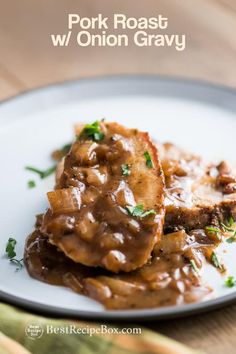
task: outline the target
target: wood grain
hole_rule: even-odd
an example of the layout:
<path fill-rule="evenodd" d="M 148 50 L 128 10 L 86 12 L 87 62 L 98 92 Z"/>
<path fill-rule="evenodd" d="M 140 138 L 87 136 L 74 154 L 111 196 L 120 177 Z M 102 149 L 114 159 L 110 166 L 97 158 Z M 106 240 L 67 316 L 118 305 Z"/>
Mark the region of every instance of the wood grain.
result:
<path fill-rule="evenodd" d="M 209 354 L 224 354 L 222 353 L 232 354 L 236 353 L 236 305 L 232 305 L 225 308 L 204 314 L 192 316 L 187 318 L 178 319 L 149 325 L 150 328 L 158 331 L 196 349 L 201 350 Z"/>
<path fill-rule="evenodd" d="M 0 100 L 29 89 L 50 83 L 71 79 L 107 74 L 133 73 L 148 73 L 200 79 L 230 86 L 236 87 L 236 2 L 232 0 L 139 0 L 59 0 L 42 1 L 23 0 L 19 1 L 11 0 L 0 0 Z M 169 31 L 175 33 L 185 33 L 187 37 L 187 49 L 183 52 L 177 52 L 173 49 L 145 48 L 140 48 L 133 46 L 122 48 L 80 48 L 75 45 L 64 48 L 56 48 L 52 46 L 49 34 L 54 33 L 63 33 L 67 27 L 66 14 L 74 12 L 86 16 L 93 16 L 100 12 L 105 16 L 121 12 L 131 16 L 153 16 L 161 13 L 169 18 Z M 210 354 L 236 353 L 236 306 L 230 306 L 223 309 L 206 314 L 187 318 L 157 323 L 145 324 L 150 327 L 197 349 L 201 349 Z"/>
<path fill-rule="evenodd" d="M 13 85 L 18 92 L 52 82 L 97 75 L 127 73 L 150 73 L 201 79 L 232 86 L 236 86 L 236 67 L 235 63 L 236 47 L 236 17 L 234 1 L 226 0 L 198 0 L 197 5 L 195 0 L 182 1 L 178 0 L 142 0 L 138 2 L 134 0 L 95 0 L 61 0 L 39 1 L 23 0 L 19 1 L 11 0 L 6 1 L 0 0 L 1 7 L 0 16 L 0 60 L 9 74 L 9 81 L 12 85 L 12 76 L 18 79 L 21 85 Z M 185 51 L 178 52 L 170 48 L 162 48 L 150 47 L 142 48 L 134 46 L 119 48 L 109 48 L 79 47 L 75 44 L 68 47 L 58 48 L 53 47 L 50 38 L 50 33 L 64 33 L 67 25 L 67 16 L 69 12 L 79 13 L 84 16 L 91 16 L 101 12 L 106 16 L 119 11 L 131 16 L 151 16 L 160 13 L 169 17 L 169 31 L 173 33 L 185 33 L 187 37 L 187 47 Z M 0 99 L 9 96 L 9 91 L 0 90 Z"/>

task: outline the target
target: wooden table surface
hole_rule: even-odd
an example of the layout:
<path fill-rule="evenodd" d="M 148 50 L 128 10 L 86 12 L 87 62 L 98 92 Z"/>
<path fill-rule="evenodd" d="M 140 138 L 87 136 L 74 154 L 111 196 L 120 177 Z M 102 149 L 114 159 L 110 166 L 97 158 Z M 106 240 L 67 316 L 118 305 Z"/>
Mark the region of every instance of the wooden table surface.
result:
<path fill-rule="evenodd" d="M 206 80 L 215 83 L 236 87 L 236 0 L 230 0 L 124 0 L 34 0 L 6 0 L 0 0 L 0 100 L 32 88 L 50 83 L 72 79 L 106 74 L 137 73 L 162 74 L 166 75 Z M 78 13 L 83 16 L 94 16 L 98 13 L 108 16 L 114 13 L 124 13 L 130 16 L 154 16 L 161 13 L 169 18 L 169 28 L 172 33 L 187 34 L 187 46 L 185 51 L 179 52 L 169 48 L 163 49 L 155 47 L 140 48 L 133 46 L 120 48 L 98 47 L 87 47 L 81 48 L 75 45 L 67 47 L 53 47 L 49 35 L 53 33 L 63 33 L 67 26 L 67 13 Z M 157 323 L 145 324 L 152 328 L 193 347 L 204 351 L 209 354 L 236 353 L 236 306 L 229 307 L 203 315 Z"/>

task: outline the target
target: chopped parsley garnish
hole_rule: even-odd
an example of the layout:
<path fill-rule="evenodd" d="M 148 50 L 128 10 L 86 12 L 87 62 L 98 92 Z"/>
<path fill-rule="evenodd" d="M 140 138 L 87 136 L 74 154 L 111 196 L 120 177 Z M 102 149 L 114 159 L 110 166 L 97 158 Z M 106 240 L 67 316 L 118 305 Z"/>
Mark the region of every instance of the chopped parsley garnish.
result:
<path fill-rule="evenodd" d="M 223 223 L 221 223 L 221 225 L 224 231 L 233 232 L 235 232 L 235 230 L 231 228 L 231 227 L 226 225 Z"/>
<path fill-rule="evenodd" d="M 206 231 L 217 233 L 217 234 L 221 232 L 221 230 L 217 227 L 211 226 L 207 226 L 205 227 Z"/>
<path fill-rule="evenodd" d="M 65 155 L 70 151 L 72 144 L 66 144 L 60 149 L 59 150 L 60 152 Z"/>
<path fill-rule="evenodd" d="M 229 226 L 229 227 L 233 226 L 233 225 L 235 222 L 233 217 L 231 215 L 227 221 L 227 226 Z"/>
<path fill-rule="evenodd" d="M 150 215 L 154 215 L 156 214 L 155 210 L 152 209 L 144 211 L 144 208 L 142 204 L 140 204 L 133 207 L 131 206 L 127 206 L 126 209 L 130 215 L 137 217 L 143 218 L 146 217 Z"/>
<path fill-rule="evenodd" d="M 70 143 L 63 145 L 62 147 L 58 149 L 53 151 L 51 155 L 52 159 L 58 162 L 59 161 L 65 156 L 68 154 L 71 148 L 72 144 Z"/>
<path fill-rule="evenodd" d="M 147 151 L 145 151 L 144 154 L 144 156 L 146 160 L 146 166 L 149 168 L 153 168 L 153 163 L 149 152 Z"/>
<path fill-rule="evenodd" d="M 26 166 L 25 169 L 27 170 L 35 173 L 38 174 L 41 179 L 45 179 L 46 178 L 55 172 L 56 168 L 55 164 L 54 166 L 51 167 L 45 170 L 40 170 L 37 168 L 30 166 Z"/>
<path fill-rule="evenodd" d="M 223 231 L 226 232 L 231 233 L 232 236 L 228 238 L 227 238 L 226 242 L 229 243 L 234 243 L 232 242 L 236 241 L 236 230 L 231 227 L 235 224 L 235 222 L 232 216 L 229 216 L 231 217 L 227 220 L 226 224 L 222 223 L 221 224 Z"/>
<path fill-rule="evenodd" d="M 195 261 L 191 259 L 190 262 L 190 264 L 193 270 L 198 274 L 199 273 L 199 269 L 196 265 Z"/>
<path fill-rule="evenodd" d="M 125 176 L 129 176 L 131 174 L 130 165 L 128 164 L 122 164 L 121 167 L 122 175 Z"/>
<path fill-rule="evenodd" d="M 221 228 L 216 227 L 212 226 L 208 226 L 204 229 L 209 232 L 215 233 L 218 238 L 219 238 L 221 233 L 223 232 L 227 233 L 227 232 L 232 234 L 232 236 L 228 238 L 227 238 L 226 242 L 231 243 L 235 241 L 236 239 L 236 230 L 231 227 L 236 223 L 231 215 L 228 220 L 227 220 L 225 224 L 220 222 Z"/>
<path fill-rule="evenodd" d="M 227 243 L 234 243 L 232 242 L 236 241 L 236 229 L 233 229 L 232 227 L 235 223 L 234 219 L 231 215 L 227 221 L 226 219 L 226 223 L 220 223 L 221 228 L 213 226 L 209 226 L 205 227 L 205 230 L 209 232 L 215 233 L 215 234 L 220 240 L 220 235 L 222 235 L 222 233 L 225 233 L 224 237 L 225 236 L 230 236 L 226 240 Z M 231 236 L 229 235 L 227 235 L 227 233 L 231 233 Z"/>
<path fill-rule="evenodd" d="M 220 240 L 221 231 L 218 227 L 210 226 L 206 226 L 205 229 L 207 232 L 214 233 L 219 240 Z"/>
<path fill-rule="evenodd" d="M 17 260 L 19 259 L 14 258 L 16 255 L 15 248 L 17 241 L 15 239 L 11 238 L 9 238 L 7 243 L 5 251 L 6 251 L 7 256 L 10 260 L 10 262 L 15 263 L 13 264 L 17 265 L 16 271 L 20 270 L 23 266 L 23 259 Z"/>
<path fill-rule="evenodd" d="M 226 269 L 224 267 L 223 265 L 220 261 L 216 253 L 213 250 L 211 257 L 212 264 L 222 272 Z"/>
<path fill-rule="evenodd" d="M 36 187 L 36 184 L 34 180 L 29 180 L 28 183 L 28 188 L 31 189 Z"/>
<path fill-rule="evenodd" d="M 8 258 L 12 259 L 13 258 L 16 256 L 15 249 L 15 248 L 17 241 L 15 239 L 11 238 L 9 238 L 6 246 L 6 250 L 5 250 L 7 254 Z"/>
<path fill-rule="evenodd" d="M 234 236 L 227 238 L 226 242 L 228 243 L 232 243 L 236 241 L 236 235 L 234 235 Z"/>
<path fill-rule="evenodd" d="M 225 281 L 225 285 L 230 288 L 234 287 L 236 285 L 236 281 L 233 276 L 229 276 Z"/>
<path fill-rule="evenodd" d="M 91 138 L 95 141 L 99 141 L 103 140 L 105 136 L 103 132 L 101 130 L 99 123 L 99 121 L 95 121 L 94 123 L 90 124 L 86 124 L 83 129 L 79 136 L 76 138 L 80 139 L 80 137 L 84 136 L 90 138 Z"/>
<path fill-rule="evenodd" d="M 151 209 L 149 210 L 147 210 L 143 212 L 141 216 L 142 218 L 146 217 L 150 215 L 155 215 L 156 214 L 155 210 Z"/>

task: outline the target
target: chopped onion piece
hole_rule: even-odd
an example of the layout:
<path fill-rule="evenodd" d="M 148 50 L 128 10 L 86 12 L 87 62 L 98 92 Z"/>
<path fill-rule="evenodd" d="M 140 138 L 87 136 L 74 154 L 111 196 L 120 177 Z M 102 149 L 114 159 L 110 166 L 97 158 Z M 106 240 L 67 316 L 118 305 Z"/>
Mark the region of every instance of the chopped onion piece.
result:
<path fill-rule="evenodd" d="M 82 190 L 77 187 L 71 187 L 73 188 L 60 189 L 53 191 L 47 193 L 48 198 L 53 214 L 64 213 L 72 212 L 77 211 L 80 209 L 81 205 L 81 191 Z"/>

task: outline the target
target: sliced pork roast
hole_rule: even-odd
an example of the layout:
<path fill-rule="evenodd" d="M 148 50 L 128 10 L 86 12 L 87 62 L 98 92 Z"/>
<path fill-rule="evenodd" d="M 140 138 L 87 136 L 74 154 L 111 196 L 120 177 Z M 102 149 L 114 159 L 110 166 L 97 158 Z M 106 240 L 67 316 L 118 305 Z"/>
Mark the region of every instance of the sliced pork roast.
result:
<path fill-rule="evenodd" d="M 48 236 L 50 243 L 55 245 L 74 261 L 89 266 L 100 266 L 114 272 L 124 271 L 128 272 L 142 266 L 148 261 L 154 246 L 161 237 L 164 219 L 164 180 L 156 147 L 152 143 L 147 133 L 142 133 L 135 129 L 128 129 L 115 123 L 100 123 L 96 122 L 77 130 L 77 140 L 73 143 L 70 151 L 59 165 L 55 190 L 48 193 L 50 206 L 43 218 L 41 232 Z"/>
<path fill-rule="evenodd" d="M 30 275 L 47 283 L 67 286 L 78 293 L 88 296 L 100 302 L 108 309 L 150 308 L 195 302 L 211 296 L 212 290 L 201 277 L 207 260 L 223 273 L 226 269 L 216 252 L 217 247 L 225 238 L 236 239 L 230 234 L 234 225 L 228 226 L 227 219 L 234 223 L 236 203 L 236 179 L 228 165 L 224 161 L 217 165 L 208 165 L 199 157 L 168 143 L 158 146 L 158 151 L 153 145 L 147 133 L 142 133 L 135 129 L 127 129 L 115 123 L 95 123 L 88 125 L 78 126 L 76 130 L 77 138 L 70 150 L 58 165 L 55 190 L 48 193 L 50 206 L 46 213 L 37 219 L 36 230 L 27 238 L 24 257 L 25 264 Z M 208 225 L 220 226 L 221 228 L 212 227 L 207 229 Z M 62 156 L 61 152 L 56 154 L 60 160 Z M 163 235 L 164 216 L 165 223 Z"/>
<path fill-rule="evenodd" d="M 166 193 L 165 206 L 166 204 L 165 230 L 168 231 L 184 228 L 188 230 L 196 228 L 203 228 L 208 225 L 217 225 L 221 222 L 223 222 L 236 212 L 236 177 L 226 162 L 222 162 L 217 165 L 212 164 L 210 165 L 205 164 L 201 158 L 195 155 L 188 153 L 172 144 L 168 143 L 158 146 L 162 162 L 162 167 L 165 175 Z"/>

